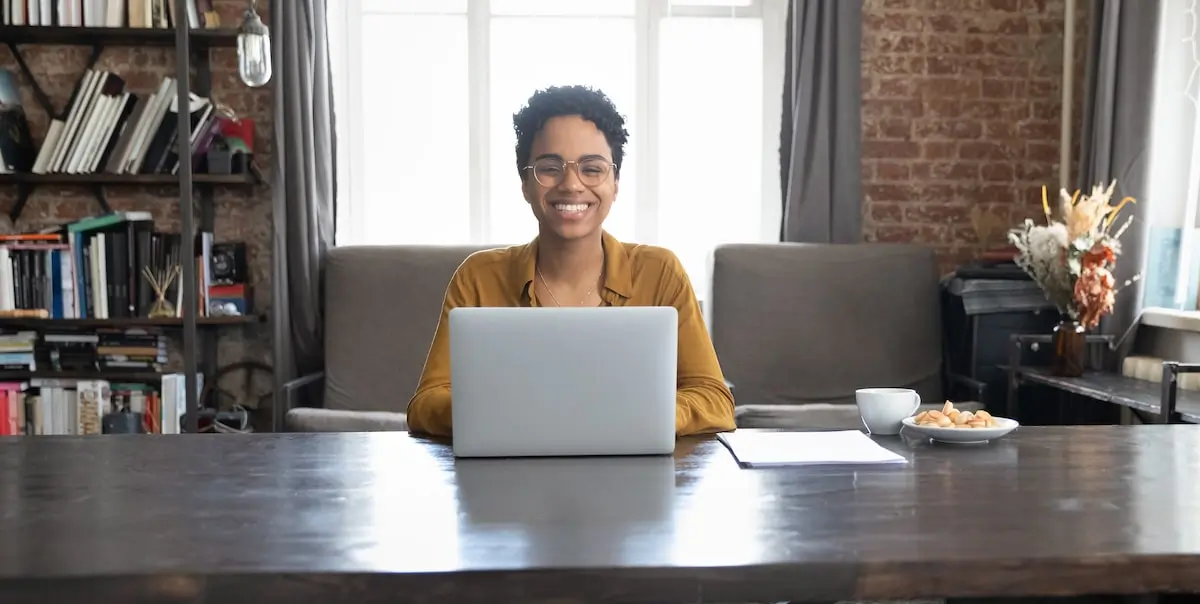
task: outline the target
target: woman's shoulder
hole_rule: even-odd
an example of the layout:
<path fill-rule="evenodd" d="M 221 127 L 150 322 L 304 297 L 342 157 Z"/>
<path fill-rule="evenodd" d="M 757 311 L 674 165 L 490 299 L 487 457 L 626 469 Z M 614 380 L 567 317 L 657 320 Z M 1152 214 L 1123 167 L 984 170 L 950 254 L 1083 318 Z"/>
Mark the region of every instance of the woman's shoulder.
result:
<path fill-rule="evenodd" d="M 528 244 L 483 249 L 470 253 L 459 266 L 459 273 L 493 272 L 508 269 L 515 262 L 519 262 L 527 252 Z"/>
<path fill-rule="evenodd" d="M 683 265 L 677 255 L 668 248 L 655 245 L 627 242 L 623 242 L 628 260 L 633 273 L 638 274 L 658 273 L 667 276 L 677 277 L 686 275 Z"/>

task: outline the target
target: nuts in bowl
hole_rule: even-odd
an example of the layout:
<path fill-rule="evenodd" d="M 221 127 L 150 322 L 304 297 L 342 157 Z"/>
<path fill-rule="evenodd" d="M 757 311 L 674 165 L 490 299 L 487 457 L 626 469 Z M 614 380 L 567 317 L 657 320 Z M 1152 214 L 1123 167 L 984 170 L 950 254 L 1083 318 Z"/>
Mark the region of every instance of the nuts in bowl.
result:
<path fill-rule="evenodd" d="M 951 428 L 974 429 L 999 427 L 998 421 L 985 410 L 974 412 L 957 410 L 951 401 L 947 400 L 941 410 L 930 410 L 922 412 L 913 417 L 912 422 L 917 426 L 923 426 L 943 428 Z"/>
<path fill-rule="evenodd" d="M 956 409 L 951 401 L 946 401 L 941 410 L 929 410 L 907 418 L 902 423 L 906 429 L 938 442 L 963 444 L 988 442 L 1003 437 L 1019 427 L 1018 422 L 1012 419 L 994 416 L 983 410 L 973 412 Z"/>

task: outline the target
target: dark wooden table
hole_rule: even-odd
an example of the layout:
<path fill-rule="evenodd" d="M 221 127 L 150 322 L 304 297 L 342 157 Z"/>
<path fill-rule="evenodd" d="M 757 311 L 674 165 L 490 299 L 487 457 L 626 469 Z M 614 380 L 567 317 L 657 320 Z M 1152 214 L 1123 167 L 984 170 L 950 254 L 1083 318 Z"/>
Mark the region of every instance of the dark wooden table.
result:
<path fill-rule="evenodd" d="M 929 596 L 994 596 L 1157 593 L 1200 588 L 1200 427 L 1158 426 L 1024 428 L 989 446 L 953 446 L 896 438 L 883 441 L 912 459 L 905 467 L 740 469 L 713 438 L 684 439 L 673 458 L 454 461 L 447 446 L 400 433 L 62 437 L 0 439 L 0 603 L 45 602 L 313 603 L 318 602 L 723 602 L 902 598 Z"/>

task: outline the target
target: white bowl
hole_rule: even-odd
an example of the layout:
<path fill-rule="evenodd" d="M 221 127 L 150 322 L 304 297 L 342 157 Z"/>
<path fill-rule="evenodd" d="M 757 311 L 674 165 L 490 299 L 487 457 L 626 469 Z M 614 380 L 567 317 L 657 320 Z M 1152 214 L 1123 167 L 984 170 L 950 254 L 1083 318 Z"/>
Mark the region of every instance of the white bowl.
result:
<path fill-rule="evenodd" d="M 988 442 L 1002 437 L 1018 428 L 1019 424 L 1016 420 L 992 416 L 998 426 L 987 428 L 949 428 L 916 424 L 913 417 L 905 418 L 902 422 L 904 432 L 919 434 L 939 442 L 964 444 Z"/>

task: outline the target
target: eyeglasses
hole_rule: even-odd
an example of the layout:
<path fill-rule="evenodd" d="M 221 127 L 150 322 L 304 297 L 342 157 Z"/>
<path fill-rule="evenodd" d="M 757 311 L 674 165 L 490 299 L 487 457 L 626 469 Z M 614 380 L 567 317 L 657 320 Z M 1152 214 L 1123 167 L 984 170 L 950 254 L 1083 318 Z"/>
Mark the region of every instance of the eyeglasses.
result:
<path fill-rule="evenodd" d="M 535 180 L 544 187 L 555 187 L 562 183 L 566 173 L 566 169 L 568 165 L 574 164 L 581 183 L 589 187 L 593 187 L 603 184 L 608 177 L 613 167 L 612 163 L 600 158 L 592 158 L 579 161 L 566 161 L 550 158 L 542 158 L 530 166 L 525 166 L 522 170 L 532 170 Z"/>

